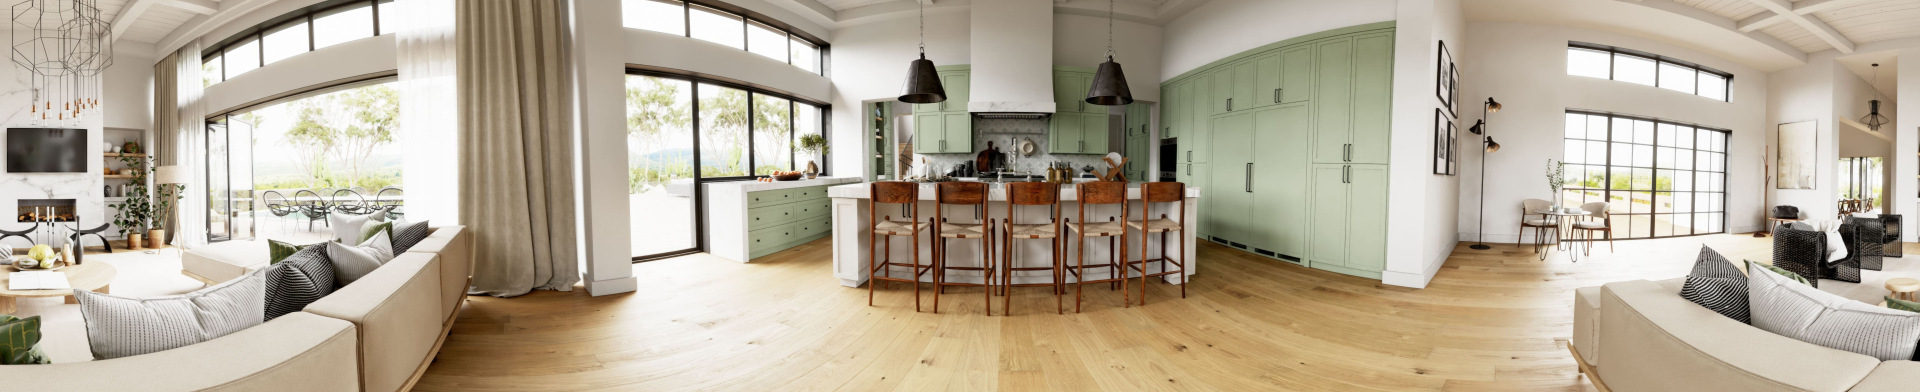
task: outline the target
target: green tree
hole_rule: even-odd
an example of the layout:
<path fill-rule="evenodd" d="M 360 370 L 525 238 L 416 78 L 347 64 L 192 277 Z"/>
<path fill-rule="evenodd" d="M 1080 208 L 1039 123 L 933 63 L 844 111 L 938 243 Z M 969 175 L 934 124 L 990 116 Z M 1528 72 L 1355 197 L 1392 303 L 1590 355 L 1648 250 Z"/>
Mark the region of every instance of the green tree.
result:
<path fill-rule="evenodd" d="M 757 154 L 755 175 L 766 175 L 777 170 L 790 170 L 791 166 L 783 163 L 790 163 L 791 156 L 789 148 L 792 138 L 791 120 L 792 112 L 789 100 L 755 94 L 754 99 L 755 150 Z"/>
<path fill-rule="evenodd" d="M 670 83 L 660 78 L 641 76 L 628 77 L 626 94 L 627 110 L 627 134 L 631 151 L 644 152 L 658 152 L 665 149 L 664 143 L 668 132 L 691 130 L 689 107 L 684 103 L 679 101 L 684 83 Z M 648 187 L 662 184 L 675 175 L 660 175 L 676 162 L 661 162 L 629 153 L 630 180 L 629 185 L 630 194 L 643 192 Z M 688 167 L 684 176 L 691 177 L 691 171 Z"/>
<path fill-rule="evenodd" d="M 746 151 L 747 131 L 750 124 L 747 101 L 747 91 L 724 88 L 712 88 L 718 92 L 711 94 L 702 93 L 700 117 L 707 122 L 699 132 L 709 148 L 725 149 L 720 152 L 725 158 L 724 165 L 710 170 L 702 164 L 702 174 L 709 176 L 739 176 L 747 174 L 747 168 L 743 166 Z"/>
<path fill-rule="evenodd" d="M 306 188 L 315 188 L 327 185 L 326 179 L 330 177 L 330 170 L 327 165 L 328 158 L 337 146 L 339 120 L 318 98 L 292 102 L 290 108 L 295 114 L 295 121 L 285 134 L 284 141 L 295 153 L 291 163 L 305 176 L 304 183 Z"/>
<path fill-rule="evenodd" d="M 290 108 L 295 114 L 295 122 L 285 135 L 286 142 L 295 152 L 294 165 L 309 178 L 307 187 L 336 186 L 369 186 L 366 161 L 379 147 L 393 142 L 398 122 L 398 91 L 386 86 L 372 86 L 328 94 L 292 102 Z M 334 175 L 332 167 L 335 162 L 347 169 L 343 176 Z"/>

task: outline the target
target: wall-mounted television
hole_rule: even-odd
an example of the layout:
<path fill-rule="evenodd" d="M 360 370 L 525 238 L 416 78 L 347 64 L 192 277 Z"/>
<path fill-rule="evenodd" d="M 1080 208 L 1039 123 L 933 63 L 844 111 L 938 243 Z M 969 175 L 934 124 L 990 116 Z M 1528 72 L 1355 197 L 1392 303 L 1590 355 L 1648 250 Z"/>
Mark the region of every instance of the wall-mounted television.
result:
<path fill-rule="evenodd" d="M 16 173 L 78 173 L 87 171 L 87 129 L 39 128 L 9 128 L 6 141 L 7 159 L 7 172 Z"/>

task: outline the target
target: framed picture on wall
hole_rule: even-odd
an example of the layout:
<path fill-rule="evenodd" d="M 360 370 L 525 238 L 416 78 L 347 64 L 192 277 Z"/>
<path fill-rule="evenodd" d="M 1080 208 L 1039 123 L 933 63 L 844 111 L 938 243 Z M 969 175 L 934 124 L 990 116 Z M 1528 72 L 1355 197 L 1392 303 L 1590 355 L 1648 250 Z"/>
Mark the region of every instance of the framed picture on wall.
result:
<path fill-rule="evenodd" d="M 1452 175 L 1451 171 L 1453 157 L 1452 150 L 1453 139 L 1451 121 L 1448 115 L 1441 109 L 1435 109 L 1434 157 L 1433 174 Z"/>
<path fill-rule="evenodd" d="M 1459 84 L 1459 74 L 1457 68 L 1457 64 L 1449 64 L 1448 69 L 1449 80 L 1448 78 L 1449 91 L 1452 95 L 1448 100 L 1448 104 L 1446 108 L 1449 114 L 1457 118 L 1459 100 L 1458 97 L 1460 93 Z"/>
<path fill-rule="evenodd" d="M 1800 122 L 1779 124 L 1777 135 L 1778 141 L 1777 174 L 1776 189 L 1817 189 L 1817 127 L 1817 122 L 1809 120 Z"/>
<path fill-rule="evenodd" d="M 1457 93 L 1457 75 L 1454 70 L 1454 61 L 1444 41 L 1439 41 L 1438 60 L 1436 67 L 1436 93 L 1441 105 L 1446 111 L 1449 116 L 1456 115 L 1455 104 Z"/>
<path fill-rule="evenodd" d="M 1448 146 L 1447 175 L 1457 175 L 1458 159 L 1460 157 L 1459 150 L 1458 135 L 1456 122 L 1448 120 L 1447 124 Z"/>

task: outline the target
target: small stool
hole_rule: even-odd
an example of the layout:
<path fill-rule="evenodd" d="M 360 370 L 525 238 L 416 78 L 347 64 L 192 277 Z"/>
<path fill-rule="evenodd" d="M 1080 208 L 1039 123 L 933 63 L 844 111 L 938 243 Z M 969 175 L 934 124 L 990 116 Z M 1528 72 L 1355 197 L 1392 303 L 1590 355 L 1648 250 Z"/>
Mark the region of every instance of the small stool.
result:
<path fill-rule="evenodd" d="M 873 291 L 879 282 L 904 282 L 914 284 L 916 312 L 920 311 L 920 278 L 933 270 L 934 264 L 920 264 L 920 233 L 929 229 L 930 223 L 919 221 L 918 200 L 919 185 L 914 182 L 874 182 L 870 187 L 869 204 L 871 237 L 867 268 L 869 273 L 869 306 L 873 306 Z M 911 237 L 913 263 L 896 262 L 891 260 L 891 238 L 897 236 Z M 895 204 L 902 205 L 909 220 L 905 222 L 893 220 L 891 215 L 882 216 L 880 204 Z M 909 277 L 901 278 L 891 277 L 893 267 L 909 267 L 913 271 Z M 876 247 L 881 247 L 885 247 L 876 252 Z"/>
<path fill-rule="evenodd" d="M 1124 223 L 1128 221 L 1127 186 L 1126 182 L 1096 181 L 1075 184 L 1078 209 L 1078 221 L 1067 220 L 1067 227 L 1076 233 L 1074 239 L 1077 243 L 1077 265 L 1067 270 L 1076 279 L 1076 313 L 1080 313 L 1085 283 L 1119 283 L 1119 288 L 1123 293 L 1123 307 L 1129 307 L 1132 303 L 1127 285 L 1127 272 L 1120 262 L 1127 259 L 1127 247 L 1125 243 L 1126 227 Z M 1106 237 L 1109 241 L 1109 261 L 1103 264 L 1089 265 L 1086 261 L 1086 239 L 1090 237 Z M 1089 222 L 1086 218 L 1088 205 L 1119 205 L 1120 213 L 1117 219 L 1110 217 L 1108 222 Z M 1090 280 L 1085 273 L 1088 268 L 1104 268 L 1111 272 L 1106 279 Z"/>
<path fill-rule="evenodd" d="M 942 182 L 937 184 L 934 220 L 934 235 L 938 241 L 934 245 L 934 292 L 933 313 L 938 313 L 941 295 L 947 286 L 977 286 L 982 287 L 987 315 L 991 316 L 991 296 L 994 290 L 996 271 L 992 257 L 992 221 L 987 212 L 988 184 L 979 182 Z M 950 241 L 956 239 L 978 239 L 981 245 L 980 252 L 981 261 L 978 267 L 956 267 L 949 264 Z M 951 205 L 976 207 L 975 213 L 978 223 L 951 223 L 944 214 L 944 210 Z M 983 281 L 979 284 L 950 282 L 946 278 L 948 270 L 980 271 Z"/>
<path fill-rule="evenodd" d="M 1140 186 L 1142 210 L 1141 220 L 1128 222 L 1129 227 L 1140 232 L 1140 261 L 1125 261 L 1128 270 L 1140 272 L 1140 304 L 1144 306 L 1147 302 L 1146 297 L 1147 277 L 1179 274 L 1181 284 L 1181 297 L 1186 299 L 1186 281 L 1184 251 L 1186 247 L 1185 236 L 1181 231 L 1183 227 L 1186 208 L 1185 201 L 1186 186 L 1179 182 L 1149 182 Z M 1176 216 L 1181 219 L 1170 219 L 1164 212 L 1156 219 L 1151 218 L 1150 208 L 1156 203 L 1177 203 Z M 1147 255 L 1149 238 L 1158 233 L 1161 253 L 1159 259 L 1150 259 Z M 1179 252 L 1169 251 L 1167 238 L 1171 231 L 1179 241 Z M 1149 271 L 1147 267 L 1148 263 L 1158 261 L 1161 267 L 1158 272 Z"/>
<path fill-rule="evenodd" d="M 1920 280 L 1909 278 L 1895 278 L 1887 281 L 1885 286 L 1891 293 L 1891 298 L 1909 301 L 1920 301 L 1920 299 L 1916 299 L 1916 292 L 1920 292 Z"/>
<path fill-rule="evenodd" d="M 1003 314 L 1011 314 L 1010 287 L 1050 287 L 1056 299 L 1056 314 L 1064 314 L 1063 300 L 1064 286 L 1063 256 L 1064 248 L 1061 239 L 1062 210 L 1058 208 L 1060 184 L 1044 182 L 1016 182 L 1005 184 L 1008 205 L 1004 221 L 1000 222 L 1002 257 L 1000 263 L 1002 280 Z M 1049 244 L 1051 260 L 1045 267 L 1015 267 L 1014 240 L 1046 240 Z M 1049 216 L 1045 223 L 1026 224 L 1016 223 L 1014 213 L 1020 206 L 1045 206 Z M 1050 271 L 1052 275 L 1048 282 L 1016 284 L 1011 281 L 1018 271 Z"/>

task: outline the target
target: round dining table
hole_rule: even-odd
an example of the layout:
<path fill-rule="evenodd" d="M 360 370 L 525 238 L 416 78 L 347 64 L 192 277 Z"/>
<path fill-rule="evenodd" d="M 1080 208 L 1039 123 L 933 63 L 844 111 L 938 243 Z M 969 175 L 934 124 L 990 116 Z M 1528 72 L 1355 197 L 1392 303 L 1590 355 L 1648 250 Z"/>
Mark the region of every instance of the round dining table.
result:
<path fill-rule="evenodd" d="M 1575 210 L 1571 212 L 1559 210 L 1543 210 L 1530 212 L 1534 214 L 1541 215 L 1552 221 L 1556 225 L 1554 240 L 1554 244 L 1543 251 L 1540 246 L 1536 245 L 1535 250 L 1539 255 L 1539 260 L 1545 260 L 1551 251 L 1558 249 L 1566 252 L 1572 261 L 1577 262 L 1581 252 L 1574 251 L 1573 247 L 1581 244 L 1569 244 L 1564 236 L 1572 230 L 1572 225 L 1578 218 L 1591 215 L 1591 213 L 1584 210 Z"/>

